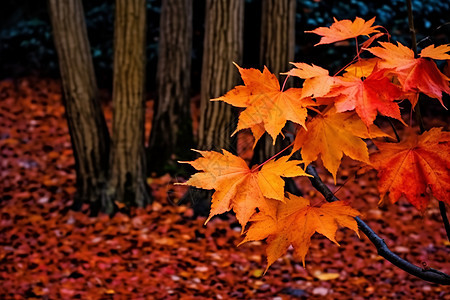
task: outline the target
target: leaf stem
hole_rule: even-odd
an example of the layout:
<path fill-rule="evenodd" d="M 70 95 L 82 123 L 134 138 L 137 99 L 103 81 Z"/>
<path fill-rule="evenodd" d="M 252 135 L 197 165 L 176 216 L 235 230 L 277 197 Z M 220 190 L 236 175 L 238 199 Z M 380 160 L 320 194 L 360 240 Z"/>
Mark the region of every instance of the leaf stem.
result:
<path fill-rule="evenodd" d="M 334 77 L 338 75 L 338 74 L 344 70 L 349 66 L 354 63 L 354 62 L 358 60 L 358 56 L 356 56 L 351 60 L 353 61 L 351 61 L 339 70 L 332 76 Z"/>
<path fill-rule="evenodd" d="M 450 241 L 450 225 L 449 220 L 446 213 L 446 207 L 444 202 L 443 201 L 439 201 L 439 207 L 442 219 L 446 232 L 448 240 Z"/>
<path fill-rule="evenodd" d="M 291 75 L 287 75 L 287 76 L 284 81 L 281 89 L 281 92 L 283 92 L 287 81 L 290 76 Z"/>
<path fill-rule="evenodd" d="M 377 235 L 370 226 L 369 226 L 358 217 L 354 217 L 357 223 L 359 228 L 369 239 L 373 243 L 377 250 L 379 255 L 399 268 L 412 275 L 429 282 L 445 285 L 450 285 L 450 276 L 447 274 L 431 268 L 424 269 L 419 267 L 400 257 L 389 249 L 384 240 Z M 312 184 L 325 198 L 329 202 L 333 202 L 339 200 L 323 182 L 319 176 L 313 165 L 309 164 L 306 169 L 307 173 L 314 177 L 309 177 Z"/>
<path fill-rule="evenodd" d="M 356 36 L 355 38 L 356 54 L 356 55 L 358 59 L 356 60 L 360 61 L 360 51 L 358 47 L 358 41 Z"/>
<path fill-rule="evenodd" d="M 255 168 L 252 168 L 252 171 L 258 170 L 260 168 L 265 164 L 274 159 L 286 150 L 292 146 L 293 146 L 294 142 L 293 142 L 287 146 L 283 149 L 268 159 L 259 165 Z"/>
<path fill-rule="evenodd" d="M 387 119 L 393 130 L 397 140 L 397 142 L 400 142 L 400 138 L 398 133 L 393 123 L 390 118 L 387 118 Z"/>
<path fill-rule="evenodd" d="M 308 109 L 313 111 L 317 113 L 318 114 L 323 116 L 323 112 L 322 112 L 319 110 L 312 107 L 308 107 Z"/>
<path fill-rule="evenodd" d="M 359 168 L 350 176 L 344 181 L 344 183 L 339 186 L 333 193 L 335 196 L 351 179 L 355 178 L 356 180 L 357 173 L 360 169 L 361 171 L 361 167 Z"/>

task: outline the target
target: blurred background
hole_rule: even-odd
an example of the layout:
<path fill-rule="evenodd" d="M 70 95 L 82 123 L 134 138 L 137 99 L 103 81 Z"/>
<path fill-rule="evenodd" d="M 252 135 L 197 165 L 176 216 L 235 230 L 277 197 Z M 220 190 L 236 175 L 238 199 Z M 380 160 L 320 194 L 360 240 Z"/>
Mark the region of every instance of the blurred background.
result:
<path fill-rule="evenodd" d="M 324 0 L 296 1 L 295 32 L 295 61 L 313 62 L 331 70 L 338 68 L 346 63 L 354 53 L 352 43 L 341 43 L 339 47 L 322 47 L 314 50 L 313 45 L 319 40 L 318 36 L 303 32 L 318 27 L 331 25 L 334 16 L 338 19 L 353 19 L 358 16 L 366 20 L 376 16 L 376 24 L 387 28 L 395 40 L 410 46 L 406 3 L 402 0 L 360 1 L 356 0 L 342 1 Z M 0 79 L 37 74 L 44 76 L 58 77 L 59 73 L 56 52 L 54 48 L 46 0 L 3 0 L 0 12 Z M 92 55 L 99 86 L 110 90 L 112 83 L 114 0 L 84 0 L 83 3 Z M 449 1 L 433 0 L 413 0 L 413 5 L 418 41 L 430 38 L 421 45 L 449 43 L 450 26 L 441 26 L 449 21 L 450 5 Z M 256 0 L 245 0 L 243 66 L 259 68 L 261 64 L 258 60 L 262 1 Z M 147 0 L 147 91 L 151 93 L 155 91 L 155 83 L 161 2 L 156 0 Z M 194 0 L 193 19 L 192 82 L 192 94 L 199 93 L 204 27 L 205 1 Z"/>

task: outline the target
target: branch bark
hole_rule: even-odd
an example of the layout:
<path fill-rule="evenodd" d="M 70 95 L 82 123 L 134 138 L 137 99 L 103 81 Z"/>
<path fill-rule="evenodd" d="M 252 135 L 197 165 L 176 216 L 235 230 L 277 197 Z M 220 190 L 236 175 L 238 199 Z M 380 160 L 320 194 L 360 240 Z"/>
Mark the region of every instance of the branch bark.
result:
<path fill-rule="evenodd" d="M 383 239 L 378 236 L 367 224 L 358 217 L 355 217 L 359 228 L 369 239 L 373 243 L 377 250 L 378 254 L 399 268 L 412 275 L 429 282 L 445 285 L 450 285 L 450 276 L 447 274 L 431 268 L 424 269 L 419 267 L 400 257 L 391 251 L 386 244 Z M 329 202 L 340 201 L 323 182 L 319 176 L 314 166 L 308 165 L 306 172 L 314 177 L 309 178 L 312 184 L 325 198 Z"/>
<path fill-rule="evenodd" d="M 450 225 L 449 220 L 447 216 L 445 203 L 443 201 L 439 201 L 439 207 L 442 219 L 446 232 L 448 240 L 450 241 Z"/>

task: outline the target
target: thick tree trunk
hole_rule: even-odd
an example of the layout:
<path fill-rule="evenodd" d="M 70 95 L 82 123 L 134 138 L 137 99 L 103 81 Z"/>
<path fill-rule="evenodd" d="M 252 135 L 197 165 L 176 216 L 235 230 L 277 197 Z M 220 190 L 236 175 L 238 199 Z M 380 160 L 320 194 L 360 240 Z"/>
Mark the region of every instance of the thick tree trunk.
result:
<path fill-rule="evenodd" d="M 260 59 L 262 65 L 266 65 L 272 73 L 279 77 L 280 72 L 287 72 L 289 66 L 289 62 L 292 62 L 294 58 L 295 42 L 295 22 L 296 0 L 263 0 L 262 10 L 261 37 L 260 50 L 261 48 Z"/>
<path fill-rule="evenodd" d="M 95 214 L 99 210 L 104 210 L 109 204 L 100 202 L 104 198 L 106 177 L 108 169 L 109 137 L 107 126 L 97 97 L 97 88 L 86 28 L 81 0 L 48 0 L 51 21 L 53 27 L 54 41 L 58 56 L 63 88 L 69 130 L 73 147 L 76 166 L 77 183 L 77 192 L 74 202 L 74 208 L 79 209 L 83 203 L 89 203 L 91 207 L 91 212 Z"/>
<path fill-rule="evenodd" d="M 260 60 L 261 66 L 266 65 L 271 72 L 281 79 L 281 86 L 286 76 L 280 76 L 280 73 L 289 71 L 289 62 L 292 62 L 294 58 L 295 42 L 295 18 L 296 0 L 263 0 L 262 7 L 261 37 L 260 48 Z M 255 149 L 254 162 L 259 163 L 270 157 L 282 149 L 281 143 L 278 141 L 274 148 L 272 138 L 266 134 L 261 139 Z"/>
<path fill-rule="evenodd" d="M 190 82 L 192 35 L 192 0 L 163 0 L 161 13 L 157 73 L 157 84 L 158 92 L 154 109 L 155 113 L 150 137 L 149 152 L 149 157 L 158 157 L 158 159 L 148 159 L 150 171 L 162 171 L 164 165 L 184 157 L 185 148 L 192 145 L 192 125 L 190 115 Z"/>
<path fill-rule="evenodd" d="M 211 102 L 210 99 L 221 96 L 234 87 L 239 81 L 239 74 L 232 62 L 241 63 L 243 55 L 243 32 L 244 0 L 207 0 L 205 10 L 205 30 L 201 80 L 200 119 L 196 139 L 197 149 L 206 150 L 219 150 L 223 148 L 235 153 L 236 147 L 235 139 L 231 139 L 230 135 L 236 129 L 236 117 L 229 104 L 221 102 Z M 191 187 L 183 200 L 188 199 L 192 202 L 195 215 L 205 215 L 209 211 L 212 192 L 208 191 L 200 191 Z"/>
<path fill-rule="evenodd" d="M 201 90 L 201 100 L 199 128 L 197 138 L 197 144 L 198 148 L 204 150 L 225 148 L 234 151 L 232 142 L 230 145 L 230 135 L 235 130 L 236 124 L 236 119 L 232 112 L 231 106 L 222 102 L 210 102 L 210 99 L 218 97 L 224 94 L 238 83 L 239 79 L 239 74 L 232 62 L 240 63 L 242 59 L 243 47 L 243 26 L 244 0 L 233 0 L 229 1 L 221 0 L 207 0 L 206 4 L 205 37 L 204 41 L 202 75 Z"/>
<path fill-rule="evenodd" d="M 124 203 L 128 206 L 135 205 L 142 207 L 150 202 L 145 173 L 144 127 L 145 105 L 144 99 L 145 65 L 145 49 L 146 9 L 145 0 L 116 0 L 116 11 L 114 45 L 113 113 L 113 128 L 110 164 L 110 174 L 108 188 L 109 198 Z"/>

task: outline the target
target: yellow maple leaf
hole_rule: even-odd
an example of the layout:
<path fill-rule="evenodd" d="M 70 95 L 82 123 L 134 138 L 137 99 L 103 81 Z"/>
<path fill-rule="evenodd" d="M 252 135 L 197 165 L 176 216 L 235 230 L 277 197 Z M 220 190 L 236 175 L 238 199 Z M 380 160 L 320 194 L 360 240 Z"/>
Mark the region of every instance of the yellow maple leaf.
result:
<path fill-rule="evenodd" d="M 223 96 L 210 100 L 213 101 L 223 101 L 237 107 L 246 108 L 240 113 L 237 128 L 233 135 L 240 130 L 262 125 L 264 129 L 272 138 L 274 144 L 276 138 L 288 120 L 304 126 L 307 115 L 307 106 L 316 106 L 316 104 L 311 98 L 302 98 L 302 89 L 298 88 L 291 88 L 281 92 L 278 80 L 274 74 L 270 73 L 265 66 L 263 72 L 253 68 L 247 69 L 242 68 L 235 64 L 240 73 L 245 85 L 236 87 Z M 258 136 L 254 135 L 256 140 Z"/>
<path fill-rule="evenodd" d="M 301 148 L 301 155 L 306 165 L 316 160 L 320 156 L 326 169 L 332 174 L 336 183 L 336 174 L 344 153 L 351 158 L 369 164 L 369 156 L 366 143 L 361 138 L 372 138 L 389 136 L 374 125 L 370 125 L 368 129 L 355 112 L 336 113 L 336 109 L 332 107 L 324 116 L 318 115 L 308 123 L 308 131 L 300 129 L 294 142 L 293 153 Z"/>
<path fill-rule="evenodd" d="M 313 64 L 311 65 L 304 63 L 290 63 L 297 67 L 284 74 L 305 79 L 303 85 L 301 97 L 303 98 L 308 97 L 322 97 L 326 95 L 330 90 L 334 83 L 334 77 L 329 76 L 329 71 Z"/>
<path fill-rule="evenodd" d="M 450 54 L 447 53 L 450 52 L 450 44 L 445 44 L 437 47 L 436 48 L 433 44 L 425 48 L 420 52 L 420 56 L 422 57 L 426 57 L 438 60 L 446 60 L 450 59 Z"/>
<path fill-rule="evenodd" d="M 303 161 L 295 160 L 288 161 L 289 156 L 283 156 L 276 160 L 270 160 L 259 168 L 250 169 L 247 165 L 244 160 L 236 156 L 225 150 L 221 153 L 212 151 L 202 151 L 194 150 L 204 156 L 190 162 L 180 162 L 191 164 L 196 170 L 203 171 L 192 175 L 190 179 L 183 184 L 205 189 L 214 189 L 215 191 L 212 197 L 212 201 L 210 214 L 205 224 L 215 215 L 224 213 L 232 209 L 243 228 L 248 220 L 255 212 L 256 208 L 268 214 L 275 215 L 275 210 L 271 208 L 270 198 L 280 201 L 284 201 L 284 180 L 280 177 L 310 176 L 298 165 Z"/>
<path fill-rule="evenodd" d="M 250 241 L 260 240 L 267 238 L 268 245 L 266 250 L 268 266 L 265 271 L 279 258 L 285 254 L 289 246 L 293 246 L 295 255 L 300 258 L 305 266 L 305 257 L 311 243 L 311 238 L 314 233 L 320 233 L 338 245 L 335 236 L 339 226 L 348 228 L 356 232 L 359 236 L 357 223 L 354 217 L 361 214 L 349 206 L 340 201 L 330 203 L 326 203 L 319 207 L 312 207 L 309 200 L 304 198 L 289 194 L 284 203 L 278 202 L 276 221 L 271 217 L 261 213 L 256 214 L 250 219 L 251 223 L 244 239 L 240 244 Z"/>

